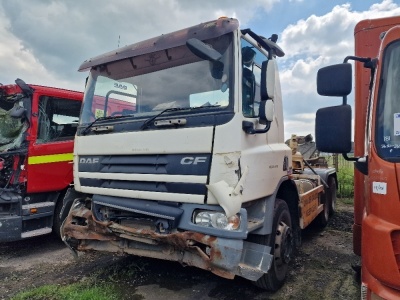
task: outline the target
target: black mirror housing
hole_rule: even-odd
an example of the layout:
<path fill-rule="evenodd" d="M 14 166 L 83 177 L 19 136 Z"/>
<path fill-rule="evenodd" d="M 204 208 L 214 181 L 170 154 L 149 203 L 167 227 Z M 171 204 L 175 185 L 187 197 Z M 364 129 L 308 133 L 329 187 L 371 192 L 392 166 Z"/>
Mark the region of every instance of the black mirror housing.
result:
<path fill-rule="evenodd" d="M 218 51 L 212 48 L 200 40 L 195 38 L 191 38 L 186 41 L 186 45 L 192 53 L 201 58 L 212 62 L 216 62 L 220 60 L 222 56 Z"/>
<path fill-rule="evenodd" d="M 16 118 L 17 119 L 21 118 L 25 116 L 26 112 L 25 108 L 18 105 L 16 105 L 11 109 L 9 113 L 12 118 Z"/>
<path fill-rule="evenodd" d="M 352 89 L 352 67 L 350 63 L 343 63 L 325 67 L 318 70 L 317 77 L 317 91 L 319 95 L 326 96 L 341 96 L 343 97 L 349 95 Z"/>
<path fill-rule="evenodd" d="M 267 61 L 263 61 L 265 62 L 262 62 L 261 73 L 260 92 L 261 100 L 266 100 L 268 99 L 267 82 Z"/>
<path fill-rule="evenodd" d="M 316 146 L 319 151 L 330 153 L 348 153 L 352 151 L 351 134 L 351 123 L 352 115 L 351 106 L 346 104 L 347 105 L 342 105 L 323 108 L 317 110 L 315 126 Z"/>
<path fill-rule="evenodd" d="M 266 100 L 261 100 L 259 108 L 259 123 L 264 125 L 267 124 L 266 107 Z"/>

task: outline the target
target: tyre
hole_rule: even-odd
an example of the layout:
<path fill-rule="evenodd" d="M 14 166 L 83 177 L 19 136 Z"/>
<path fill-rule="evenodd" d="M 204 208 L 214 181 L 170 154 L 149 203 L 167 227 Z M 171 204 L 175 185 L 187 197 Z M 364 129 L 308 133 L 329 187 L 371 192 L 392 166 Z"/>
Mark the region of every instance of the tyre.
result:
<path fill-rule="evenodd" d="M 60 230 L 63 223 L 67 215 L 64 211 L 68 213 L 72 203 L 72 201 L 66 201 L 66 207 L 63 207 L 64 203 L 64 198 L 67 197 L 72 197 L 76 194 L 71 193 L 71 189 L 67 189 L 66 191 L 61 192 L 59 196 L 58 197 L 55 208 L 53 218 L 53 226 L 52 230 L 56 236 L 61 238 L 61 235 Z"/>
<path fill-rule="evenodd" d="M 317 222 L 320 228 L 325 228 L 328 223 L 329 219 L 333 215 L 335 211 L 336 201 L 336 182 L 334 177 L 330 176 L 327 183 L 329 187 L 330 188 L 325 188 L 325 192 L 320 196 L 322 197 L 321 202 L 324 203 L 324 209 L 317 217 Z"/>
<path fill-rule="evenodd" d="M 63 204 L 63 200 L 60 196 L 56 204 L 56 206 L 54 211 L 53 220 L 53 226 L 52 230 L 57 237 L 61 238 L 60 228 L 63 221 L 62 219 L 61 221 L 60 215 L 62 208 Z"/>
<path fill-rule="evenodd" d="M 332 175 L 328 178 L 328 182 L 329 188 L 326 192 L 327 197 L 330 199 L 330 216 L 333 216 L 335 212 L 336 208 L 337 192 L 336 180 L 335 179 Z"/>
<path fill-rule="evenodd" d="M 276 291 L 284 284 L 288 270 L 288 266 L 294 250 L 294 239 L 292 229 L 292 222 L 291 217 L 287 203 L 280 199 L 276 199 L 274 211 L 274 216 L 272 228 L 272 232 L 270 235 L 260 236 L 253 236 L 252 241 L 257 243 L 266 245 L 271 247 L 271 253 L 273 256 L 273 260 L 269 271 L 254 283 L 257 287 L 271 291 Z"/>

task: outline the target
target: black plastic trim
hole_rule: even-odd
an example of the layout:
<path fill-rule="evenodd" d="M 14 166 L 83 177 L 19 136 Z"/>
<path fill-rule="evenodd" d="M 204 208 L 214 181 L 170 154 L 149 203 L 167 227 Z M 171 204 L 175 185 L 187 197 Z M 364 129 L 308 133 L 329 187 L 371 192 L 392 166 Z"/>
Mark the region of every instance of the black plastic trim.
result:
<path fill-rule="evenodd" d="M 81 178 L 80 181 L 81 186 L 103 188 L 117 189 L 130 190 L 135 190 L 156 192 L 169 193 L 191 194 L 200 195 L 205 195 L 207 190 L 204 184 L 165 182 L 157 182 L 135 181 L 106 180 L 98 179 L 93 179 Z"/>

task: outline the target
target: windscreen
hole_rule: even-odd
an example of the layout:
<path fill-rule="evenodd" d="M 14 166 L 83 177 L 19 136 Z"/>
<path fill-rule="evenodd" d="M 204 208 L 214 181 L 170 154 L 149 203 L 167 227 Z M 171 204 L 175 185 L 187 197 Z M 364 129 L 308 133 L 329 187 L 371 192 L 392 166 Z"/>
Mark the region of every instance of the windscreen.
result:
<path fill-rule="evenodd" d="M 29 126 L 26 118 L 18 118 L 12 117 L 12 112 L 19 109 L 24 109 L 22 101 L 16 101 L 15 99 L 21 98 L 23 96 L 19 94 L 9 95 L 2 92 L 1 90 L 0 95 L 0 151 L 6 151 L 20 147 L 24 139 L 24 134 Z"/>
<path fill-rule="evenodd" d="M 231 95 L 230 81 L 232 50 L 232 34 L 227 34 L 204 42 L 210 47 L 222 54 L 221 60 L 214 62 L 202 59 L 194 54 L 184 45 L 173 48 L 129 58 L 93 68 L 89 77 L 84 98 L 84 104 L 80 120 L 81 124 L 87 124 L 99 118 L 114 116 L 126 116 L 134 121 L 153 116 L 166 109 L 175 108 L 188 108 L 201 107 L 205 109 L 189 111 L 192 113 L 204 113 L 208 109 L 227 109 L 230 104 Z"/>
<path fill-rule="evenodd" d="M 400 83 L 400 42 L 395 42 L 386 49 L 384 57 L 384 63 L 382 68 L 381 83 L 377 114 L 377 127 L 376 138 L 378 153 L 382 158 L 393 161 L 400 161 L 400 155 Z"/>

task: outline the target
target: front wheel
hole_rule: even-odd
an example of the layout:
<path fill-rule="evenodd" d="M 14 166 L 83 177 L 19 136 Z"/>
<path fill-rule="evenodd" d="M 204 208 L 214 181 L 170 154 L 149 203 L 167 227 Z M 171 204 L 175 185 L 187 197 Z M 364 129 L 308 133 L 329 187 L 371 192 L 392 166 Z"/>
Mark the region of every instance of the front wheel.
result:
<path fill-rule="evenodd" d="M 60 230 L 63 223 L 68 214 L 69 211 L 72 205 L 74 199 L 77 198 L 77 192 L 72 188 L 67 189 L 67 190 L 60 194 L 57 201 L 54 213 L 53 220 L 53 231 L 57 236 L 61 238 L 61 234 Z"/>
<path fill-rule="evenodd" d="M 63 204 L 62 198 L 60 197 L 61 199 L 58 200 L 55 207 L 53 218 L 53 229 L 52 229 L 54 233 L 57 237 L 61 238 L 60 229 L 63 221 L 60 216 Z"/>
<path fill-rule="evenodd" d="M 271 291 L 276 291 L 282 286 L 285 281 L 288 270 L 288 266 L 294 251 L 294 239 L 292 229 L 292 222 L 291 217 L 287 203 L 280 199 L 276 199 L 274 211 L 274 216 L 271 235 L 257 236 L 258 241 L 253 240 L 255 242 L 266 245 L 271 247 L 271 253 L 273 256 L 273 260 L 269 271 L 254 283 L 258 287 Z"/>

